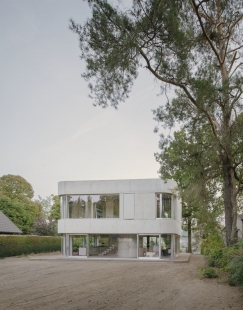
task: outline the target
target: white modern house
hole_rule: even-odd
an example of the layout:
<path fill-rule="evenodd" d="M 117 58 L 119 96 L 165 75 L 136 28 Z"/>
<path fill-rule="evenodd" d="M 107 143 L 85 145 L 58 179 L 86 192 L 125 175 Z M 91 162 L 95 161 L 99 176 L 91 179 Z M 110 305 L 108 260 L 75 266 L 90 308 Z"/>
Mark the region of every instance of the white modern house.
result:
<path fill-rule="evenodd" d="M 62 249 L 62 254 L 69 257 L 92 258 L 117 258 L 158 259 L 169 258 L 173 259 L 180 253 L 181 213 L 181 203 L 179 198 L 173 193 L 177 183 L 171 179 L 166 182 L 160 179 L 132 179 L 127 180 L 75 181 L 64 181 L 58 183 L 58 193 L 61 199 L 61 218 L 58 222 L 58 233 L 62 234 L 63 238 Z"/>

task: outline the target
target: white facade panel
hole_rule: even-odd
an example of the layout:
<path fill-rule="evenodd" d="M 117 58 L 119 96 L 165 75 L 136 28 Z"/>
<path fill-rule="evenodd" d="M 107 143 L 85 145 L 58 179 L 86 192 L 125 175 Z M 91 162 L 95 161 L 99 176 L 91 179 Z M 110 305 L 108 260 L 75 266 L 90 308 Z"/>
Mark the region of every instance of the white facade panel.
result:
<path fill-rule="evenodd" d="M 96 194 L 108 194 L 131 193 L 143 193 L 160 192 L 171 193 L 176 186 L 177 186 L 175 181 L 169 180 L 166 182 L 160 179 L 135 179 L 133 180 L 113 180 L 91 181 L 62 181 L 58 183 L 58 195 L 65 195 Z"/>
<path fill-rule="evenodd" d="M 181 225 L 176 221 L 172 219 L 141 220 L 130 220 L 108 219 L 64 219 L 58 221 L 58 232 L 64 234 L 85 234 L 89 233 L 96 234 L 152 234 L 161 233 L 176 234 L 180 235 L 181 229 Z"/>
<path fill-rule="evenodd" d="M 125 220 L 134 219 L 135 209 L 135 201 L 134 194 L 124 194 L 123 197 L 123 210 L 124 214 L 123 217 Z"/>

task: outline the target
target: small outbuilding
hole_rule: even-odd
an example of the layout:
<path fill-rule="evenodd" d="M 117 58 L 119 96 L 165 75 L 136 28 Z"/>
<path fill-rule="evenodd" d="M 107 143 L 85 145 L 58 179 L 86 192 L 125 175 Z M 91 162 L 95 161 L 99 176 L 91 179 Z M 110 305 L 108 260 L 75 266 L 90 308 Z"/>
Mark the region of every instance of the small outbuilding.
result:
<path fill-rule="evenodd" d="M 0 211 L 0 234 L 22 234 L 22 232 L 7 216 Z"/>

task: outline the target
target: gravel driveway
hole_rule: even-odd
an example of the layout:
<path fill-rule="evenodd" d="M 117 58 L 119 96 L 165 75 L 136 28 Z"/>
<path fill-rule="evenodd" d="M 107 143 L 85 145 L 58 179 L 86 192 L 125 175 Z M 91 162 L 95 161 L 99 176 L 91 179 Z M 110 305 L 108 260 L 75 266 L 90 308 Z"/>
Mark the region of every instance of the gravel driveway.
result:
<path fill-rule="evenodd" d="M 13 258 L 6 258 L 0 261 L 0 310 L 6 310 L 18 309 L 25 310 L 46 309 L 50 310 L 55 309 L 62 310 L 77 309 L 117 309 L 136 310 L 144 309 L 153 310 L 160 309 L 164 310 L 171 309 L 183 310 L 198 309 L 243 309 L 243 292 L 236 287 L 230 287 L 221 279 L 199 279 L 197 266 L 204 266 L 204 258 L 200 255 L 192 255 L 189 263 L 125 261 L 113 261 L 47 260 L 31 260 L 27 257 Z"/>

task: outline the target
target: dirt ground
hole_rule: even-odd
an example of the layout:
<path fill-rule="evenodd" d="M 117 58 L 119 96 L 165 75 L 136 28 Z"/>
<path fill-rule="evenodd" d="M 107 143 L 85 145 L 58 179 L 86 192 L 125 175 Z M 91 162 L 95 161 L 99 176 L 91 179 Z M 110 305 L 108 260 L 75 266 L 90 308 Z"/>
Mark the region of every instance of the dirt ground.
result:
<path fill-rule="evenodd" d="M 204 258 L 200 255 L 191 255 L 189 263 L 122 261 L 39 260 L 31 260 L 27 257 L 13 258 L 7 258 L 0 260 L 0 310 L 25 309 L 46 309 L 50 310 L 55 309 L 64 310 L 75 309 L 119 309 L 134 310 L 145 309 L 153 310 L 160 309 L 164 310 L 171 309 L 185 310 L 196 309 L 243 309 L 243 292 L 236 287 L 229 287 L 223 279 L 199 279 L 197 266 L 204 266 Z"/>

